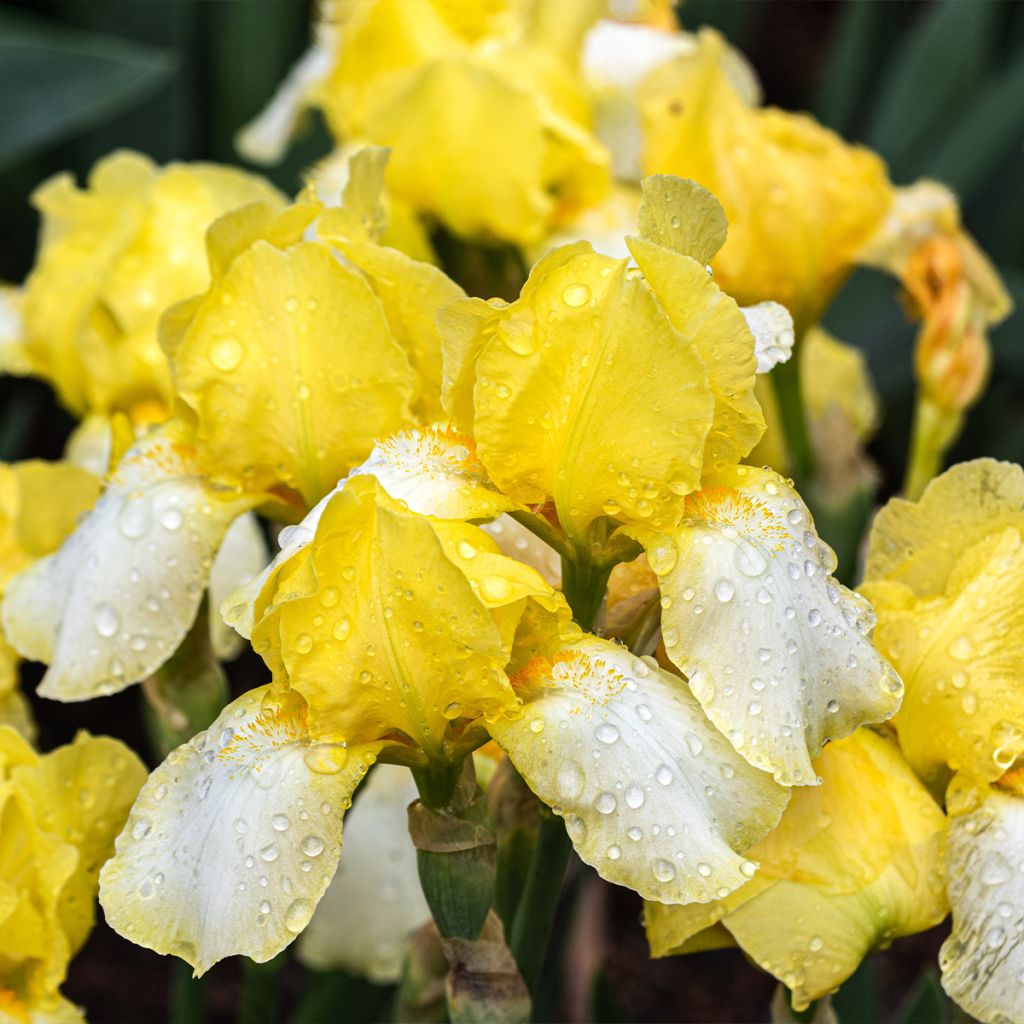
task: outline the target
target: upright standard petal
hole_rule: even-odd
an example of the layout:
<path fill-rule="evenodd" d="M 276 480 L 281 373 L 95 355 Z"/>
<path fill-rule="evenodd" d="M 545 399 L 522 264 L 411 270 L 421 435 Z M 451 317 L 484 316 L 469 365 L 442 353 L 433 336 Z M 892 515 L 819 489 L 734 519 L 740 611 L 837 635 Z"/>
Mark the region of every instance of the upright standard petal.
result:
<path fill-rule="evenodd" d="M 109 924 L 124 937 L 162 953 L 171 953 L 188 961 L 199 976 L 225 956 L 241 954 L 263 963 L 281 951 L 306 927 L 336 868 L 341 849 L 342 819 L 357 785 L 375 758 L 378 747 L 318 744 L 307 728 L 305 703 L 295 695 L 263 687 L 248 692 L 224 709 L 212 726 L 175 751 L 149 777 L 116 844 L 116 856 L 105 865 L 100 876 L 101 901 Z"/>
<path fill-rule="evenodd" d="M 441 760 L 450 721 L 497 713 L 518 701 L 504 674 L 515 624 L 503 611 L 521 614 L 531 596 L 564 610 L 564 605 L 536 572 L 497 553 L 497 545 L 480 529 L 460 523 L 457 537 L 442 522 L 414 513 L 388 495 L 371 476 L 350 479 L 325 505 L 311 541 L 277 564 L 255 602 L 253 644 L 275 672 L 285 670 L 291 686 L 306 697 L 316 729 L 352 740 L 387 738 Z M 477 563 L 491 567 L 477 579 Z"/>
<path fill-rule="evenodd" d="M 56 553 L 39 561 L 12 581 L 3 598 L 3 625 L 10 642 L 22 655 L 51 665 L 39 689 L 44 696 L 73 701 L 116 692 L 156 671 L 175 651 L 196 616 L 215 553 L 230 523 L 260 498 L 215 488 L 199 474 L 198 456 L 187 429 L 173 421 L 139 441 L 122 460 L 97 504 Z"/>
<path fill-rule="evenodd" d="M 946 846 L 946 874 L 954 928 L 939 953 L 943 988 L 971 1017 L 987 1024 L 1016 1024 L 1020 1021 L 1024 987 L 1024 796 L 1018 784 L 1011 790 L 988 786 L 979 790 L 954 782 Z"/>
<path fill-rule="evenodd" d="M 687 498 L 685 518 L 673 532 L 663 533 L 631 527 L 627 531 L 645 544 L 652 569 L 661 577 L 663 637 L 669 658 L 681 669 L 709 718 L 751 764 L 773 773 L 778 781 L 790 785 L 813 785 L 817 778 L 810 763 L 828 740 L 848 735 L 861 724 L 885 720 L 898 709 L 902 687 L 898 676 L 870 643 L 875 616 L 867 602 L 832 579 L 836 556 L 817 536 L 808 510 L 794 489 L 777 473 L 742 466 L 706 480 L 703 489 Z"/>
<path fill-rule="evenodd" d="M 539 503 L 553 497 L 562 526 L 582 543 L 590 523 L 603 514 L 667 524 L 679 518 L 684 494 L 698 486 L 705 444 L 715 405 L 697 343 L 677 330 L 645 282 L 622 261 L 599 255 L 583 242 L 548 253 L 534 268 L 520 298 L 512 304 L 468 300 L 448 306 L 440 315 L 445 354 L 445 405 L 456 426 L 476 437 L 479 457 L 500 490 L 522 503 Z M 636 338 L 644 340 L 644 362 L 636 362 Z"/>
<path fill-rule="evenodd" d="M 580 633 L 533 656 L 512 676 L 512 684 L 524 703 L 512 717 L 496 717 L 486 725 L 533 791 L 564 819 L 576 851 L 607 880 L 630 887 L 648 899 L 665 903 L 706 902 L 725 896 L 754 875 L 757 865 L 743 854 L 777 824 L 790 794 L 764 773 L 748 765 L 709 723 L 682 681 L 615 643 Z"/>
<path fill-rule="evenodd" d="M 298 957 L 305 965 L 320 970 L 341 968 L 379 983 L 394 983 L 400 977 L 407 941 L 415 930 L 430 920 L 430 912 L 422 892 L 415 849 L 409 835 L 408 806 L 419 797 L 416 786 L 408 769 L 381 763 L 369 776 L 345 822 L 345 856 L 298 945 Z"/>
<path fill-rule="evenodd" d="M 237 255 L 206 295 L 169 314 L 164 323 L 164 339 L 170 350 L 179 395 L 195 413 L 204 469 L 215 478 L 253 490 L 297 492 L 305 509 L 312 506 L 370 452 L 374 439 L 410 423 L 414 376 L 405 352 L 394 339 L 380 303 L 360 271 L 341 262 L 324 243 L 297 241 L 282 250 L 261 238 Z"/>

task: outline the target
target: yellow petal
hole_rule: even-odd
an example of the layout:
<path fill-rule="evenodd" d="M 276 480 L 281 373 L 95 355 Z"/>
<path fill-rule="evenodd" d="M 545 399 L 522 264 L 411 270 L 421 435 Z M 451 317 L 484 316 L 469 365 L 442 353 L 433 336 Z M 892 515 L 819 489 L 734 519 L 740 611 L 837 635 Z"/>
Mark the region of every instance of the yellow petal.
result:
<path fill-rule="evenodd" d="M 146 769 L 135 753 L 122 743 L 109 737 L 95 737 L 81 731 L 72 743 L 61 747 L 42 757 L 36 766 L 20 766 L 11 773 L 15 783 L 40 807 L 46 807 L 46 831 L 77 848 L 79 855 L 75 870 L 61 896 L 60 915 L 73 954 L 83 943 L 94 921 L 94 905 L 100 868 L 113 853 L 114 838 L 123 826 L 130 808 L 146 778 Z"/>
<path fill-rule="evenodd" d="M 816 535 L 809 512 L 794 489 L 774 471 L 740 467 L 706 480 L 704 489 L 687 498 L 687 517 L 672 533 L 626 529 L 646 546 L 651 567 L 661 577 L 663 636 L 668 657 L 682 670 L 706 713 L 750 763 L 772 773 L 785 785 L 810 785 L 817 780 L 810 762 L 828 740 L 847 735 L 863 723 L 885 720 L 897 710 L 902 689 L 897 675 L 869 642 L 875 615 L 866 601 L 832 579 L 836 555 Z"/>
<path fill-rule="evenodd" d="M 704 267 L 710 262 L 726 242 L 728 227 L 724 211 L 717 198 L 695 182 L 671 175 L 657 174 L 645 178 L 641 183 L 643 197 L 639 213 L 638 230 L 640 237 L 660 247 L 691 258 Z"/>
<path fill-rule="evenodd" d="M 1024 627 L 1024 539 L 1019 528 L 1007 527 L 966 548 L 952 568 L 944 594 L 917 598 L 906 584 L 886 581 L 863 584 L 862 590 L 876 606 L 879 618 L 877 641 L 905 680 L 904 704 L 894 721 L 906 756 L 922 777 L 942 782 L 947 768 L 984 781 L 995 781 L 1024 751 L 1024 711 L 1020 699 L 1021 658 L 1016 646 L 1007 640 Z M 941 540 L 936 536 L 934 543 L 949 543 L 948 532 Z M 954 514 L 964 515 L 963 503 Z"/>
<path fill-rule="evenodd" d="M 648 899 L 666 903 L 707 902 L 736 889 L 754 874 L 756 865 L 742 855 L 777 823 L 789 794 L 766 775 L 745 763 L 705 718 L 682 681 L 611 642 L 582 634 L 533 657 L 511 680 L 525 705 L 517 717 L 497 717 L 486 726 L 535 793 L 566 821 L 567 830 L 579 855 L 606 879 L 632 888 Z"/>
<path fill-rule="evenodd" d="M 1024 975 L 1024 876 L 1018 868 L 1024 855 L 1024 801 L 1019 794 L 987 788 L 974 808 L 961 813 L 953 809 L 946 842 L 946 869 L 954 928 L 939 953 L 943 988 L 971 1017 L 987 1024 L 1009 1024 L 1020 1019 L 1021 993 Z"/>
<path fill-rule="evenodd" d="M 714 417 L 704 448 L 704 473 L 720 472 L 732 466 L 756 444 L 764 430 L 764 419 L 753 392 L 757 367 L 755 338 L 741 309 L 709 277 L 703 266 L 690 258 L 640 239 L 628 239 L 629 247 L 657 300 L 680 335 L 689 341 L 707 368 L 709 387 L 714 397 Z"/>
<path fill-rule="evenodd" d="M 260 498 L 217 490 L 198 474 L 198 456 L 185 427 L 173 421 L 142 439 L 123 459 L 98 503 L 56 553 L 37 562 L 10 583 L 3 598 L 3 627 L 9 642 L 24 656 L 51 665 L 39 689 L 43 695 L 63 700 L 80 700 L 117 691 L 151 674 L 173 654 L 193 622 L 203 594 L 213 557 L 227 528 L 235 518 Z"/>
<path fill-rule="evenodd" d="M 405 354 L 393 338 L 381 305 L 361 273 L 341 263 L 323 243 L 300 242 L 283 251 L 259 240 L 235 258 L 219 280 L 194 308 L 181 337 L 170 342 L 178 393 L 197 415 L 197 432 L 204 468 L 216 478 L 254 490 L 289 489 L 298 492 L 309 508 L 370 451 L 374 438 L 408 423 L 414 377 Z"/>
<path fill-rule="evenodd" d="M 885 579 L 906 584 L 915 593 L 921 596 L 944 593 L 954 566 L 966 548 L 1005 527 L 1024 528 L 1024 472 L 1019 465 L 988 459 L 977 459 L 956 465 L 931 482 L 917 503 L 895 497 L 881 510 L 874 521 L 869 542 L 865 579 L 871 581 Z"/>
<path fill-rule="evenodd" d="M 625 263 L 596 254 L 585 243 L 552 251 L 535 266 L 519 300 L 511 305 L 470 300 L 450 305 L 440 314 L 446 361 L 445 404 L 457 427 L 474 435 L 481 460 L 499 489 L 522 503 L 538 503 L 553 497 L 562 526 L 575 538 L 585 538 L 588 524 L 605 514 L 660 523 L 676 520 L 682 508 L 682 495 L 697 486 L 714 403 L 696 341 L 691 345 L 672 324 L 650 289 Z M 643 336 L 645 356 L 642 367 L 635 360 L 636 338 Z"/>
<path fill-rule="evenodd" d="M 291 686 L 308 699 L 315 729 L 357 742 L 398 734 L 434 758 L 440 758 L 449 720 L 493 713 L 517 702 L 504 673 L 510 644 L 489 611 L 521 596 L 500 565 L 477 583 L 447 553 L 439 531 L 443 524 L 409 511 L 387 495 L 373 478 L 354 477 L 324 505 L 312 540 L 280 561 L 267 580 L 255 604 L 253 645 L 275 671 L 284 670 Z M 468 526 L 480 549 L 494 551 L 494 545 L 481 530 Z M 535 590 L 555 596 L 537 574 L 531 574 Z M 503 560 L 527 573 L 526 566 Z"/>
<path fill-rule="evenodd" d="M 181 956 L 201 974 L 224 956 L 242 954 L 264 963 L 286 947 L 307 925 L 334 872 L 341 849 L 342 818 L 356 786 L 377 755 L 375 745 L 319 750 L 307 728 L 304 702 L 289 694 L 283 702 L 272 702 L 268 686 L 249 691 L 226 708 L 210 728 L 173 752 L 146 782 L 100 878 L 101 899 L 108 923 L 126 938 L 160 952 Z"/>
<path fill-rule="evenodd" d="M 431 917 L 421 889 L 415 849 L 408 833 L 408 807 L 419 795 L 408 769 L 382 763 L 373 770 L 346 819 L 344 856 L 333 879 L 297 946 L 301 963 L 316 970 L 343 969 L 381 984 L 395 983 L 400 976 L 408 938 Z"/>

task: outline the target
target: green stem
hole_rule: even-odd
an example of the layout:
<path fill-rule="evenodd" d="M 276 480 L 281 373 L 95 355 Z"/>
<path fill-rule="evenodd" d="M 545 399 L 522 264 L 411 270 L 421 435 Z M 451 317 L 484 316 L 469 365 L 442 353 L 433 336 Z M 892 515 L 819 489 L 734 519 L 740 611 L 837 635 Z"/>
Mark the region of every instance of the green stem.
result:
<path fill-rule="evenodd" d="M 562 591 L 572 611 L 575 621 L 584 629 L 593 629 L 604 599 L 607 582 L 614 564 L 596 564 L 590 561 L 569 559 L 563 556 L 562 563 Z"/>
<path fill-rule="evenodd" d="M 523 511 L 511 511 L 509 515 L 532 533 L 551 547 L 564 559 L 572 557 L 572 551 L 565 538 L 560 531 L 555 529 L 543 516 Z"/>
<path fill-rule="evenodd" d="M 206 979 L 193 979 L 191 966 L 183 961 L 175 959 L 172 971 L 172 1024 L 203 1024 L 207 1019 L 206 994 Z"/>
<path fill-rule="evenodd" d="M 512 929 L 509 946 L 531 995 L 535 997 L 554 922 L 571 845 L 562 820 L 545 809 L 542 814 L 534 855 Z"/>
<path fill-rule="evenodd" d="M 800 346 L 798 343 L 793 355 L 789 360 L 774 367 L 770 375 L 777 399 L 778 408 L 793 475 L 799 488 L 813 477 L 815 470 L 815 461 L 801 386 L 800 365 Z"/>
<path fill-rule="evenodd" d="M 277 1018 L 277 1011 L 282 970 L 286 959 L 286 954 L 282 953 L 267 962 L 259 964 L 247 959 L 242 959 L 242 989 L 239 1013 L 239 1024 L 272 1024 Z"/>
<path fill-rule="evenodd" d="M 915 502 L 921 497 L 927 485 L 940 471 L 945 454 L 960 430 L 963 418 L 961 413 L 943 411 L 919 392 L 916 404 L 906 476 L 904 483 L 904 497 Z"/>

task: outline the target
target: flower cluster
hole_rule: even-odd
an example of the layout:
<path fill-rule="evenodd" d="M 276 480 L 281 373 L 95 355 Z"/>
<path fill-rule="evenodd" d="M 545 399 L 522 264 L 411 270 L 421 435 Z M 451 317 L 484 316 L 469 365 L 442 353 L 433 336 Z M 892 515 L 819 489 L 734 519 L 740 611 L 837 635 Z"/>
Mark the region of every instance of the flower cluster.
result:
<path fill-rule="evenodd" d="M 339 146 L 291 201 L 254 174 L 200 164 L 158 167 L 130 152 L 107 157 L 80 191 L 63 175 L 35 193 L 44 224 L 35 269 L 0 305 L 0 366 L 45 378 L 80 421 L 61 462 L 0 465 L 0 1015 L 62 1021 L 74 1011 L 57 993 L 68 959 L 88 934 L 96 885 L 108 924 L 134 942 L 187 961 L 198 975 L 232 954 L 268 962 L 299 936 L 302 960 L 394 981 L 422 924 L 443 949 L 449 1006 L 516 1019 L 531 987 L 531 894 L 501 887 L 511 794 L 604 879 L 639 893 L 653 956 L 736 944 L 787 987 L 797 1012 L 834 991 L 872 950 L 954 916 L 941 959 L 946 990 L 983 1022 L 1023 1019 L 1024 717 L 1015 644 L 1021 605 L 1024 475 L 1019 467 L 980 459 L 932 479 L 988 372 L 985 333 L 1010 307 L 998 276 L 961 227 L 954 197 L 931 182 L 896 189 L 879 158 L 803 116 L 761 106 L 754 72 L 715 32 L 681 33 L 659 4 L 631 23 L 601 20 L 599 3 L 367 1 L 325 5 L 313 47 L 239 143 L 250 156 L 280 156 L 304 109 L 320 108 Z M 915 364 L 921 386 L 907 494 L 878 513 L 859 591 L 842 585 L 825 522 L 870 496 L 876 476 L 862 448 L 880 415 L 861 357 L 819 327 L 822 314 L 856 263 L 884 268 L 901 279 L 923 324 Z M 115 741 L 84 737 L 45 756 L 28 746 L 33 720 L 15 686 L 20 658 L 45 663 L 40 695 L 73 703 L 141 684 L 167 742 L 151 775 Z M 441 242 L 466 256 L 506 243 L 532 268 L 506 299 L 467 295 L 457 259 L 438 260 Z M 263 659 L 267 677 L 227 703 L 217 665 L 245 642 Z M 261 523 L 270 525 L 279 550 L 269 563 Z"/>

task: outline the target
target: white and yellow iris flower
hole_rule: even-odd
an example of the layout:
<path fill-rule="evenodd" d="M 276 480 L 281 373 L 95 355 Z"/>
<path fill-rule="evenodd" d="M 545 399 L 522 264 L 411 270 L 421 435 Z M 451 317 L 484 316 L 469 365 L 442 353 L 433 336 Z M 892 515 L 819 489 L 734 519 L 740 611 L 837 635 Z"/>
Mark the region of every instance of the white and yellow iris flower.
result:
<path fill-rule="evenodd" d="M 872 950 L 886 947 L 894 938 L 924 930 L 940 922 L 947 914 L 941 851 L 945 819 L 942 812 L 902 758 L 895 743 L 866 729 L 827 746 L 815 764 L 822 785 L 797 789 L 778 827 L 749 853 L 762 864 L 755 878 L 724 899 L 710 904 L 677 907 L 648 904 L 644 914 L 653 956 L 666 956 L 737 944 L 760 966 L 789 988 L 794 1009 L 799 1011 L 837 989 Z"/>
<path fill-rule="evenodd" d="M 252 203 L 218 220 L 209 233 L 210 285 L 206 293 L 172 307 L 160 328 L 177 394 L 178 416 L 147 432 L 120 457 L 95 508 L 57 551 L 12 580 L 3 611 L 4 630 L 15 651 L 50 665 L 41 692 L 56 699 L 75 700 L 115 692 L 158 671 L 190 629 L 209 585 L 218 599 L 257 569 L 264 548 L 248 511 L 259 506 L 280 518 L 297 518 L 332 489 L 339 478 L 369 455 L 375 437 L 439 412 L 440 340 L 432 319 L 439 304 L 463 293 L 437 269 L 375 242 L 382 224 L 377 197 L 385 154 L 379 151 L 357 154 L 344 207 L 328 210 L 310 198 L 283 209 L 277 201 Z M 223 654 L 236 647 L 219 627 L 214 635 Z M 315 222 L 316 237 L 303 238 Z"/>
<path fill-rule="evenodd" d="M 812 760 L 827 740 L 891 715 L 899 701 L 899 680 L 870 644 L 871 608 L 830 579 L 835 558 L 816 536 L 804 505 L 779 475 L 737 467 L 764 427 L 753 393 L 756 340 L 741 309 L 711 281 L 704 266 L 722 242 L 725 221 L 713 198 L 690 183 L 661 178 L 650 184 L 633 250 L 639 270 L 576 244 L 543 259 L 515 304 L 455 299 L 440 316 L 446 424 L 400 429 L 353 468 L 262 432 L 256 450 L 277 451 L 274 465 L 225 448 L 214 476 L 244 484 L 246 472 L 283 501 L 313 506 L 303 521 L 283 532 L 278 558 L 225 604 L 226 619 L 249 638 L 272 672 L 272 684 L 244 695 L 151 775 L 102 878 L 102 900 L 112 926 L 137 942 L 184 957 L 201 973 L 227 954 L 269 960 L 306 927 L 335 874 L 341 851 L 342 817 L 362 776 L 375 761 L 438 772 L 493 738 L 536 794 L 563 818 L 577 853 L 604 877 L 663 904 L 722 900 L 757 875 L 749 851 L 777 825 L 793 786 L 818 784 Z M 659 582 L 669 668 L 579 627 L 564 597 L 529 562 L 539 553 L 518 543 L 509 523 L 530 525 L 562 553 L 574 578 L 595 557 L 623 558 L 642 541 Z M 200 436 L 228 437 L 214 405 L 192 397 Z M 258 354 L 248 371 L 256 378 L 226 406 L 267 385 L 268 361 Z M 272 218 L 264 230 L 279 241 L 293 229 Z M 347 470 L 340 485 L 326 488 L 328 473 Z M 279 259 L 269 243 L 245 250 Z M 648 345 L 640 360 L 633 346 L 640 335 Z"/>
<path fill-rule="evenodd" d="M 931 482 L 918 502 L 894 499 L 879 513 L 872 531 L 863 590 L 879 611 L 877 642 L 904 676 L 907 697 L 894 722 L 906 759 L 937 794 L 945 791 L 949 822 L 946 839 L 946 877 L 954 928 L 940 955 L 944 988 L 968 1013 L 987 1024 L 1000 1024 L 1019 1019 L 1024 973 L 1024 922 L 1019 911 L 1021 867 L 1024 863 L 1024 791 L 1019 764 L 1024 752 L 1020 649 L 1015 639 L 1020 629 L 1024 559 L 1024 471 L 1017 465 L 981 459 L 955 466 Z"/>

